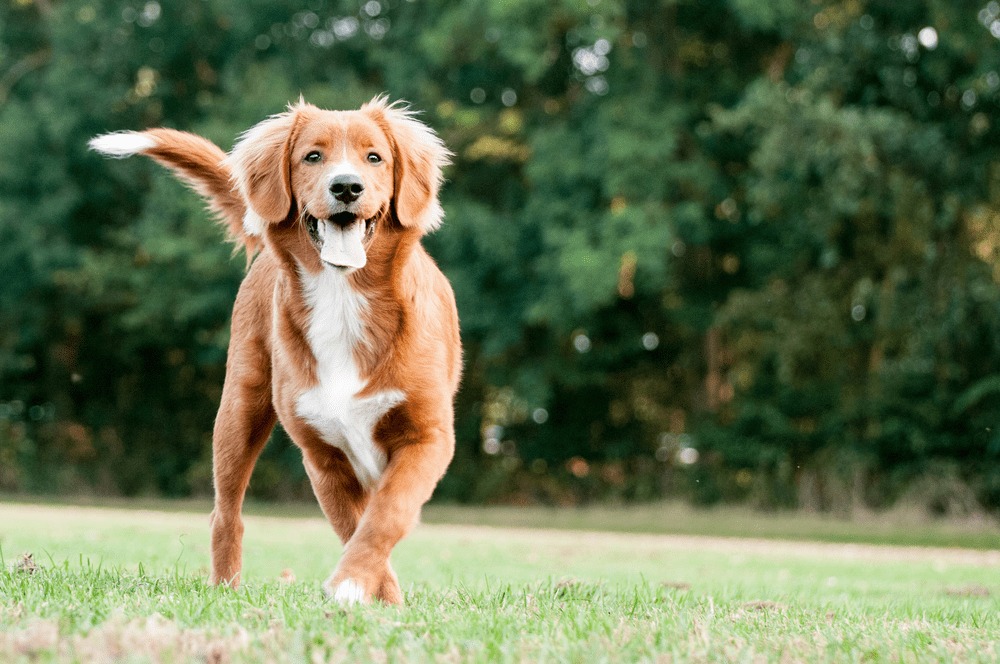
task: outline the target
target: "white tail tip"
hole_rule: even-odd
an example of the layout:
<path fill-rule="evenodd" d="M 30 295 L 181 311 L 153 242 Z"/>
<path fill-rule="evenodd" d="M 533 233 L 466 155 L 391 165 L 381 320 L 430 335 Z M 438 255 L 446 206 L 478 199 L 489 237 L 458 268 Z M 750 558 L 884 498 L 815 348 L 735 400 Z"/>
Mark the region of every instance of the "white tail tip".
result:
<path fill-rule="evenodd" d="M 157 145 L 156 141 L 145 133 L 128 131 L 122 131 L 103 135 L 93 138 L 89 143 L 90 148 L 105 155 L 117 158 L 123 158 L 149 150 Z"/>

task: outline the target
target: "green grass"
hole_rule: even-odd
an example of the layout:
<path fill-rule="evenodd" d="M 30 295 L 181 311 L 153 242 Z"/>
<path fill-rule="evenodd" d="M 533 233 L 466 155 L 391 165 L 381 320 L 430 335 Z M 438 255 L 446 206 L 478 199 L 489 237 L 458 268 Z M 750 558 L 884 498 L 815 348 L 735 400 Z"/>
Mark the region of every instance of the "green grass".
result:
<path fill-rule="evenodd" d="M 690 536 L 644 535 L 447 525 L 422 525 L 396 549 L 393 559 L 408 599 L 403 609 L 374 606 L 344 610 L 323 598 L 318 586 L 334 566 L 340 548 L 328 526 L 316 516 L 252 516 L 246 521 L 244 586 L 238 591 L 206 587 L 207 514 L 0 503 L 0 545 L 5 565 L 0 574 L 0 661 L 98 660 L 153 661 L 600 661 L 1000 661 L 1000 552 L 889 547 Z M 32 552 L 41 569 L 32 573 L 11 566 L 22 552 Z M 480 521 L 492 521 L 504 512 L 485 510 Z M 759 523 L 746 523 L 746 532 L 762 532 Z"/>
<path fill-rule="evenodd" d="M 869 543 L 903 545 L 992 549 L 1000 546 L 1000 523 L 984 515 L 961 520 L 932 520 L 916 509 L 897 509 L 889 512 L 845 518 L 799 511 L 763 513 L 745 507 L 727 506 L 698 509 L 680 501 L 629 506 L 598 506 L 578 508 L 514 507 L 501 506 L 480 508 L 431 504 L 425 511 L 425 521 L 432 523 L 471 524 L 617 532 L 725 536 L 849 543 Z"/>
<path fill-rule="evenodd" d="M 635 505 L 579 507 L 575 508 L 490 506 L 480 507 L 433 503 L 424 508 L 423 522 L 432 524 L 477 525 L 638 533 L 752 537 L 806 541 L 887 544 L 917 546 L 958 547 L 988 550 L 1000 546 L 1000 521 L 984 514 L 961 519 L 931 519 L 917 508 L 899 508 L 885 512 L 861 514 L 848 518 L 802 511 L 781 511 L 762 513 L 746 507 L 724 505 L 701 509 L 679 501 Z M 80 498 L 73 505 L 205 514 L 211 510 L 211 501 L 204 499 L 142 499 Z M 303 517 L 318 515 L 316 503 L 262 503 L 249 501 L 245 510 L 248 514 L 264 516 Z M 0 495 L 0 502 L 35 504 L 66 505 L 66 499 Z"/>

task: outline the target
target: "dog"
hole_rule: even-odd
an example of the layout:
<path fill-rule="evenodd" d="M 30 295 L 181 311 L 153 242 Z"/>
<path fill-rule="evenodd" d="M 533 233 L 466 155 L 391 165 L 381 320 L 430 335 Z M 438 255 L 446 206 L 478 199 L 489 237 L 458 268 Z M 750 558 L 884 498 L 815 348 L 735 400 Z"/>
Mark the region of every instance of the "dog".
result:
<path fill-rule="evenodd" d="M 352 111 L 326 111 L 301 100 L 243 133 L 229 154 L 201 136 L 170 129 L 105 134 L 90 141 L 92 149 L 117 159 L 141 153 L 164 165 L 204 197 L 237 245 L 246 247 L 249 267 L 234 303 L 225 381 L 213 435 L 214 507 L 211 516 L 211 583 L 239 586 L 242 561 L 242 506 L 252 469 L 277 420 L 301 450 L 308 477 L 323 512 L 344 545 L 342 558 L 322 587 L 337 603 L 403 603 L 403 594 L 389 559 L 392 549 L 417 522 L 421 510 L 452 459 L 455 447 L 453 405 L 461 374 L 461 348 L 457 310 L 451 285 L 419 242 L 422 236 L 440 225 L 443 215 L 437 196 L 450 154 L 438 136 L 406 108 L 381 96 Z"/>

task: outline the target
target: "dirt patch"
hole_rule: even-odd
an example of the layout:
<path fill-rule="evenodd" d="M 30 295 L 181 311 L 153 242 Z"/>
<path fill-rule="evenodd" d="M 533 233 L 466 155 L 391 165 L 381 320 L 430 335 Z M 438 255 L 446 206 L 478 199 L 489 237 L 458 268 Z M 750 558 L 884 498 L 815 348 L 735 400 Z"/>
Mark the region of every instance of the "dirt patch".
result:
<path fill-rule="evenodd" d="M 12 566 L 12 571 L 22 573 L 33 574 L 41 569 L 34 559 L 32 553 L 22 553 L 17 559 Z"/>
<path fill-rule="evenodd" d="M 686 591 L 691 588 L 691 584 L 686 582 L 670 581 L 665 581 L 660 584 L 662 588 L 680 591 Z"/>
<path fill-rule="evenodd" d="M 734 611 L 730 614 L 730 620 L 737 622 L 743 620 L 750 619 L 757 614 L 762 615 L 772 613 L 780 613 L 786 611 L 788 606 L 782 603 L 768 600 L 756 600 L 742 603 L 739 608 Z"/>
<path fill-rule="evenodd" d="M 133 660 L 158 662 L 165 661 L 200 661 L 214 663 L 230 662 L 233 655 L 246 650 L 252 642 L 248 634 L 241 626 L 223 636 L 199 629 L 185 629 L 158 614 L 149 617 L 129 620 L 119 617 L 113 618 L 84 634 L 61 635 L 57 621 L 45 620 L 33 621 L 23 629 L 0 632 L 0 659 L 45 659 L 52 655 L 61 660 L 103 662 Z"/>
<path fill-rule="evenodd" d="M 990 590 L 986 587 L 981 585 L 967 585 L 969 586 L 951 587 L 946 589 L 944 593 L 951 596 L 968 597 L 989 597 L 991 594 Z"/>
<path fill-rule="evenodd" d="M 747 602 L 741 605 L 743 609 L 755 611 L 783 610 L 787 608 L 787 605 L 778 602 L 767 600 L 757 600 L 753 601 Z"/>

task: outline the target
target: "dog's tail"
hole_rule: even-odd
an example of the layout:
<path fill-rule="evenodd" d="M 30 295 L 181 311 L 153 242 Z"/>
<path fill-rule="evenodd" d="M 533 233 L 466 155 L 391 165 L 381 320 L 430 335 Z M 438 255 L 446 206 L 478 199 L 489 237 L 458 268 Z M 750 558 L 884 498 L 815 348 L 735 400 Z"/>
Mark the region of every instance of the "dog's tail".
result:
<path fill-rule="evenodd" d="M 113 158 L 123 158 L 137 154 L 146 155 L 172 171 L 182 180 L 207 200 L 209 208 L 217 217 L 226 230 L 228 239 L 240 247 L 245 247 L 248 259 L 260 248 L 260 238 L 245 232 L 243 220 L 247 210 L 246 204 L 231 182 L 232 171 L 225 160 L 227 155 L 223 150 L 209 140 L 191 133 L 164 128 L 159 128 L 138 132 L 129 131 L 110 133 L 96 137 L 89 142 L 91 149 Z"/>

